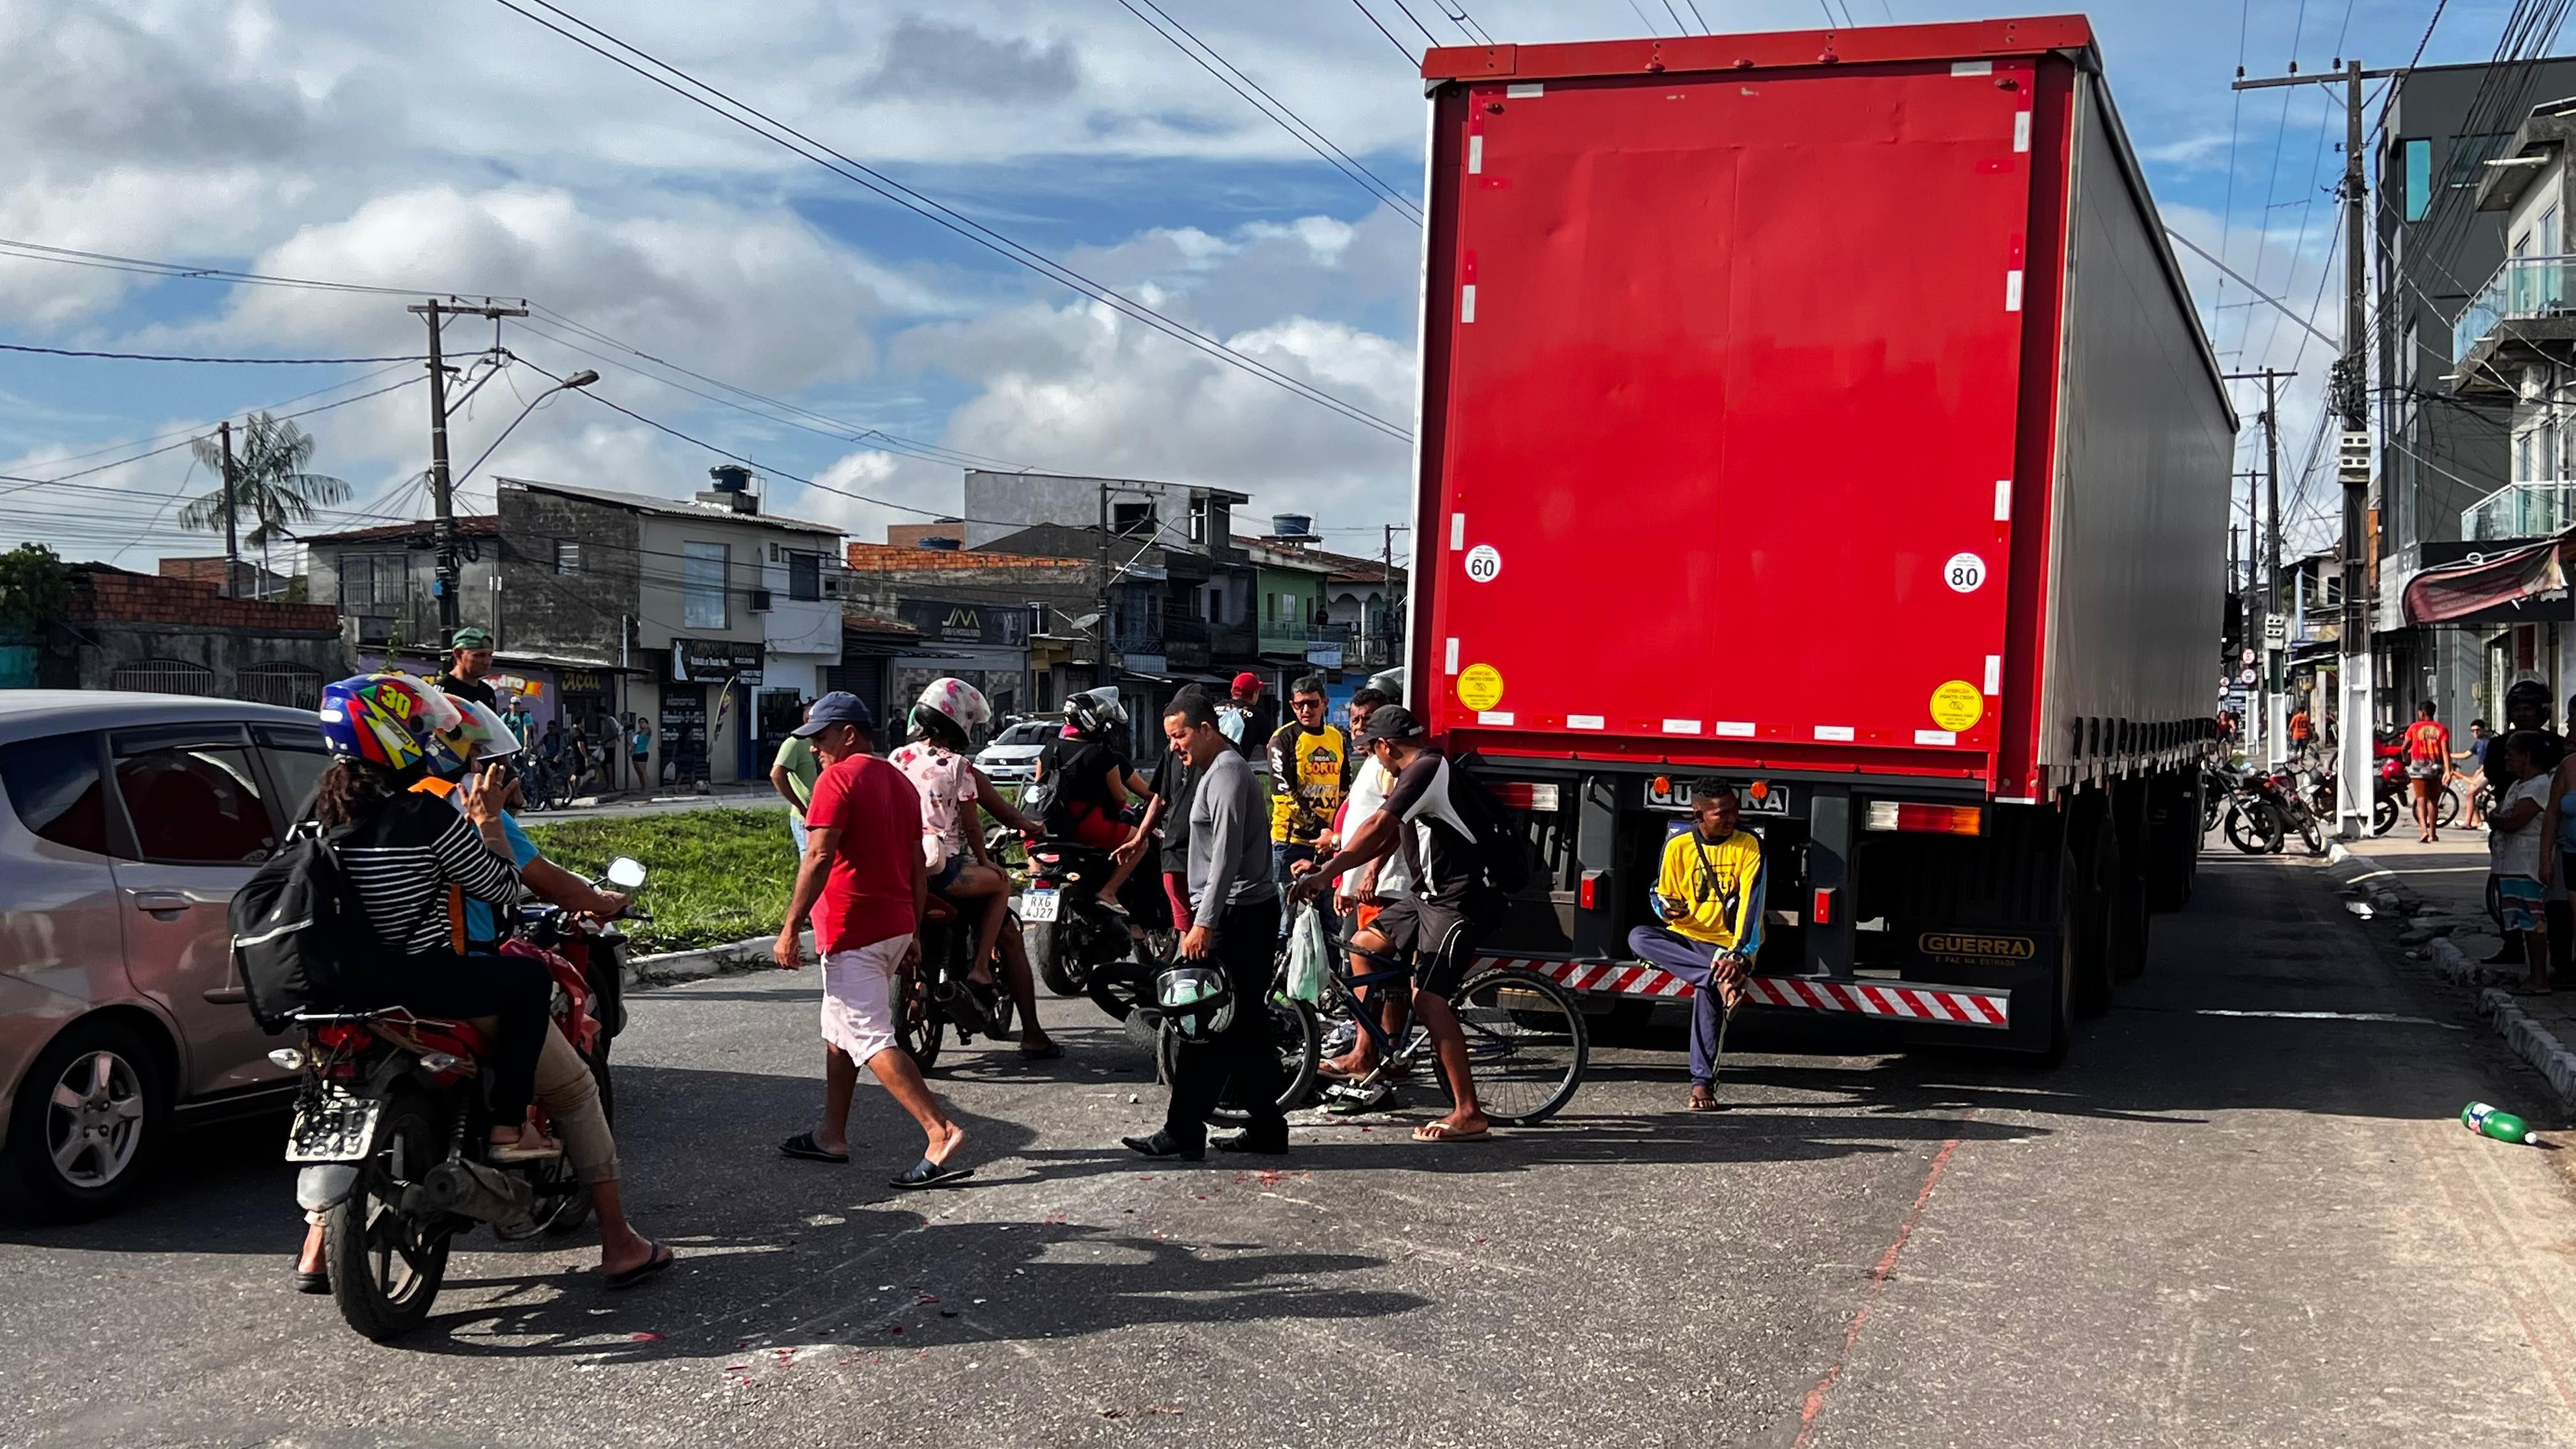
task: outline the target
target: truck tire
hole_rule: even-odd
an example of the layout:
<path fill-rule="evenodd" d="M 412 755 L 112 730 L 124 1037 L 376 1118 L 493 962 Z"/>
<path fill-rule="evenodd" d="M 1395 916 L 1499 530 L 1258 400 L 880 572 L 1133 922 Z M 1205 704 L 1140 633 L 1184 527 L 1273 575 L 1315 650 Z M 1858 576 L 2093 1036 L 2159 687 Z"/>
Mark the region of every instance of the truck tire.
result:
<path fill-rule="evenodd" d="M 2068 939 L 2068 955 L 2071 965 L 2071 1008 L 2076 1015 L 2095 1016 L 2109 1008 L 2114 978 L 2120 880 L 2124 872 L 2116 833 L 2106 812 L 2096 817 L 2089 835 L 2091 844 L 2082 853 L 2071 853 L 2076 863 L 2074 914 L 2077 929 Z"/>
<path fill-rule="evenodd" d="M 2039 1005 L 2045 1009 L 2050 1026 L 2047 1042 L 2037 1058 L 2038 1065 L 2051 1068 L 2062 1065 L 2071 1049 L 2074 1026 L 2075 985 L 2083 918 L 2082 902 L 2084 895 L 2077 872 L 2076 858 L 2072 850 L 2061 850 L 2057 871 L 2059 885 L 2057 916 L 2061 944 L 2054 991 Z"/>

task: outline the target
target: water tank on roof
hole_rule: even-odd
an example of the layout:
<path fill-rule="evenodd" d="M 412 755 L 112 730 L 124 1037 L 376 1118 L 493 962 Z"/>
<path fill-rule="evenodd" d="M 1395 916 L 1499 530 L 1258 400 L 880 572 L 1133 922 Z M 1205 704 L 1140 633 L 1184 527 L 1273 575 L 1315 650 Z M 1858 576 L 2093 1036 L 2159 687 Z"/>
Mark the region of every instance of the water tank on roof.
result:
<path fill-rule="evenodd" d="M 712 467 L 708 474 L 714 481 L 715 491 L 728 492 L 744 492 L 749 490 L 751 475 L 749 468 L 736 464 L 726 464 Z"/>
<path fill-rule="evenodd" d="M 1313 519 L 1311 515 L 1284 513 L 1272 515 L 1272 536 L 1284 541 L 1303 542 L 1315 541 L 1320 536 L 1313 533 Z"/>

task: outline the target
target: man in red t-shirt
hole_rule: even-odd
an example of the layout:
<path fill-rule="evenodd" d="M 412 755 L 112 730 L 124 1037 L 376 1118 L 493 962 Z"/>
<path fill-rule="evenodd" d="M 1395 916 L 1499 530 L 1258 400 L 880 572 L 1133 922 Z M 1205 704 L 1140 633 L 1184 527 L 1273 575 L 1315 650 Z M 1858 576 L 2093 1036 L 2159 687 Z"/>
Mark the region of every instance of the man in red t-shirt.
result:
<path fill-rule="evenodd" d="M 2426 701 L 2418 705 L 2417 718 L 2404 735 L 2404 747 L 2413 796 L 2413 809 L 2421 843 L 2438 843 L 2438 798 L 2451 768 L 2451 746 L 2447 729 L 2437 722 L 2434 702 Z"/>
<path fill-rule="evenodd" d="M 848 1113 L 861 1061 L 925 1131 L 927 1143 L 922 1161 L 892 1181 L 897 1188 L 923 1188 L 954 1182 L 973 1173 L 957 1161 L 966 1134 L 944 1112 L 896 1035 L 899 985 L 919 956 L 918 927 L 927 903 L 928 872 L 921 844 L 918 792 L 898 768 L 872 754 L 873 722 L 862 700 L 837 690 L 818 699 L 795 735 L 806 738 L 825 767 L 812 788 L 806 811 L 807 842 L 789 911 L 772 953 L 781 969 L 802 969 L 801 934 L 810 913 L 823 966 L 821 1033 L 826 1043 L 826 1102 L 820 1127 L 781 1144 L 786 1156 L 846 1164 Z"/>

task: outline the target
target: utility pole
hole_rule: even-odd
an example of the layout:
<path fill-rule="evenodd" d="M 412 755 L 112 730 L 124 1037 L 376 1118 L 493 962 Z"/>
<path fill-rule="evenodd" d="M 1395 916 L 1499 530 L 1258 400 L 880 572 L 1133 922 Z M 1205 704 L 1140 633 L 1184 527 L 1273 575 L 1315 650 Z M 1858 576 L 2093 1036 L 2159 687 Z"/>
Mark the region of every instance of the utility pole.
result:
<path fill-rule="evenodd" d="M 428 328 L 428 377 L 432 460 L 431 479 L 435 510 L 436 584 L 441 635 L 439 646 L 444 649 L 461 623 L 459 599 L 461 564 L 451 486 L 445 368 L 442 346 L 442 316 L 478 315 L 494 320 L 529 315 L 525 305 L 505 306 L 486 299 L 480 305 L 433 299 L 406 309 L 425 318 Z"/>
<path fill-rule="evenodd" d="M 1112 678 L 1110 669 L 1112 576 L 1109 560 L 1109 484 L 1098 484 L 1100 601 L 1097 625 L 1095 688 L 1109 684 Z"/>
<path fill-rule="evenodd" d="M 231 426 L 228 419 L 218 424 L 222 461 L 222 492 L 226 539 L 226 571 L 223 590 L 223 597 L 230 598 L 237 596 L 238 549 L 236 511 L 236 469 L 232 445 Z"/>
<path fill-rule="evenodd" d="M 2354 839 L 2367 828 L 2371 793 L 2360 785 L 2371 778 L 2375 701 L 2369 621 L 2366 509 L 2371 457 L 2368 436 L 2369 362 L 2367 352 L 2366 174 L 2364 167 L 2363 82 L 2405 76 L 2406 68 L 2365 70 L 2360 60 L 2347 60 L 2326 74 L 2248 80 L 2239 74 L 2234 90 L 2342 82 L 2346 114 L 2345 171 L 2339 195 L 2345 207 L 2346 300 L 2342 353 L 2336 368 L 2333 402 L 2344 423 L 2338 450 L 2338 473 L 2343 486 L 2341 587 L 2343 600 L 2339 670 L 2339 751 L 2338 834 Z"/>
<path fill-rule="evenodd" d="M 2261 475 L 2265 486 L 2264 530 L 2256 546 L 2257 596 L 2261 601 L 2261 645 L 2252 646 L 2255 621 L 2248 619 L 2249 646 L 2264 650 L 2264 698 L 2260 721 L 2269 763 L 2279 763 L 2272 756 L 2285 740 L 2285 685 L 2286 629 L 2282 646 L 2275 646 L 2271 640 L 2272 622 L 2283 617 L 2279 596 L 2282 539 L 2280 517 L 2277 382 L 2296 373 L 2267 367 L 2257 371 L 2224 375 L 2230 380 L 2261 379 L 2264 389 L 2265 464 Z"/>

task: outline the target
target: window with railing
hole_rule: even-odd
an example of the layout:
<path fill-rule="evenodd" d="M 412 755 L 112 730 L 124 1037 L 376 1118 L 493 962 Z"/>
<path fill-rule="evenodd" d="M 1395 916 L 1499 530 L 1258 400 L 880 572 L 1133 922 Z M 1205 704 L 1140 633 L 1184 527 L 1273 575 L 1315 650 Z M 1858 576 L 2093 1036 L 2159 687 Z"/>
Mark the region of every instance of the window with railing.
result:
<path fill-rule="evenodd" d="M 2510 258 L 2464 306 L 2454 326 L 2453 362 L 2465 358 L 2473 347 L 2504 321 L 2564 315 L 2570 312 L 2569 271 L 2576 266 L 2576 256 L 2548 255 Z"/>
<path fill-rule="evenodd" d="M 2471 542 L 2538 538 L 2557 534 L 2576 522 L 2576 479 L 2543 479 L 2513 483 L 2482 498 L 2461 514 L 2462 538 Z"/>

